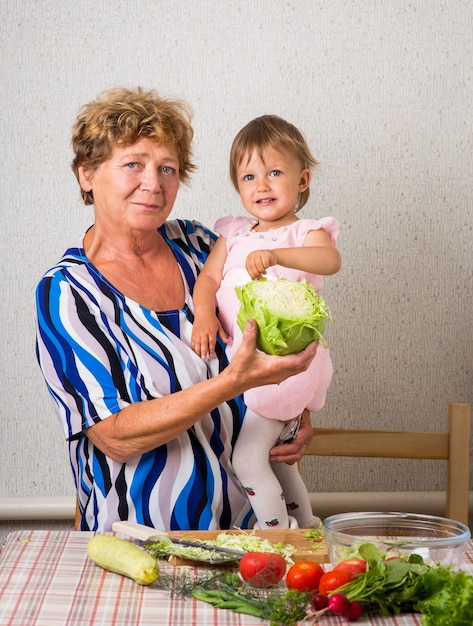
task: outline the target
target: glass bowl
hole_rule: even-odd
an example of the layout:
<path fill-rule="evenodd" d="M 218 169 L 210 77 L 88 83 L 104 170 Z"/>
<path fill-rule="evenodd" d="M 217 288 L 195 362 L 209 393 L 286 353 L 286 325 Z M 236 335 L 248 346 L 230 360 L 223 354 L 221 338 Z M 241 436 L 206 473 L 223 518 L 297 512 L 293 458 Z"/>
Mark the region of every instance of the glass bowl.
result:
<path fill-rule="evenodd" d="M 461 567 L 471 533 L 467 526 L 451 519 L 434 516 L 397 512 L 356 512 L 333 515 L 323 520 L 323 529 L 330 562 L 334 566 L 340 561 L 351 557 L 362 543 L 372 543 L 382 552 L 388 552 L 393 556 L 402 556 L 407 557 L 411 554 L 420 554 L 427 564 L 440 564 L 458 569 Z"/>

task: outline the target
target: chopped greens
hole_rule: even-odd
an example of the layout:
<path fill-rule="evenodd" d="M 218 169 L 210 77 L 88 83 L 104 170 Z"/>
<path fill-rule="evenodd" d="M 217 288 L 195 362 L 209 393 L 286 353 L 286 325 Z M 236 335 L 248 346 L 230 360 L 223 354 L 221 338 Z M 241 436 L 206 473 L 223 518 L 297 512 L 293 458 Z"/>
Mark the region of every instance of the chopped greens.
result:
<path fill-rule="evenodd" d="M 202 543 L 248 552 L 271 552 L 280 554 L 288 563 L 292 563 L 292 556 L 296 550 L 294 546 L 281 543 L 275 544 L 266 539 L 262 539 L 249 532 L 242 532 L 238 535 L 222 532 L 213 539 L 202 540 Z M 159 541 L 145 547 L 155 558 L 170 559 L 176 557 L 184 559 L 197 559 L 205 561 L 216 554 L 203 549 L 181 546 L 172 542 L 165 537 Z M 198 543 L 199 540 L 192 539 Z"/>
<path fill-rule="evenodd" d="M 322 539 L 324 535 L 323 529 L 319 529 L 315 528 L 314 529 L 310 529 L 305 533 L 305 537 L 308 539 Z"/>
<path fill-rule="evenodd" d="M 238 550 L 242 550 L 246 552 L 272 552 L 277 553 L 284 557 L 288 562 L 292 562 L 291 558 L 296 551 L 294 546 L 280 542 L 276 544 L 271 542 L 267 539 L 260 538 L 252 532 L 241 532 L 239 535 L 222 532 L 213 540 L 209 543 L 221 547 L 225 547 Z"/>
<path fill-rule="evenodd" d="M 163 537 L 164 538 L 152 544 L 147 544 L 145 549 L 157 559 L 165 559 L 170 560 L 175 557 L 183 559 L 200 560 L 204 562 L 218 557 L 218 553 L 207 549 L 189 546 L 184 546 L 173 543 L 170 539 Z"/>

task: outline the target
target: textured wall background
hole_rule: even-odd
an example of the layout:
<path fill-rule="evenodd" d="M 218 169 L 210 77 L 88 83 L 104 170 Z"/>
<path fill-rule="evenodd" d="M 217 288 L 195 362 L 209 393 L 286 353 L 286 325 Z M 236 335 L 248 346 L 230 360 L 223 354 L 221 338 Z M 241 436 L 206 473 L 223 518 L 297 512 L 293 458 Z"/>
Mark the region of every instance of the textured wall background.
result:
<path fill-rule="evenodd" d="M 469 0 L 259 0 L 254 3 L 219 0 L 165 2 L 161 0 L 93 1 L 3 0 L 0 26 L 2 62 L 0 136 L 1 259 L 0 496 L 69 495 L 73 493 L 64 442 L 34 356 L 34 287 L 40 276 L 92 221 L 92 210 L 83 206 L 70 168 L 69 131 L 79 107 L 105 89 L 117 85 L 155 87 L 164 94 L 186 98 L 195 108 L 196 152 L 199 168 L 190 189 L 183 189 L 173 215 L 198 218 L 211 226 L 218 215 L 242 212 L 227 175 L 228 147 L 239 128 L 256 115 L 273 111 L 301 127 L 321 164 L 304 217 L 336 216 L 342 223 L 340 246 L 345 265 L 340 273 L 327 280 L 325 293 L 335 320 L 328 333 L 336 371 L 326 407 L 315 419 L 319 425 L 443 429 L 449 401 L 471 402 L 473 345 L 472 196 L 473 6 Z M 420 469 L 416 464 L 318 460 L 302 465 L 310 490 L 433 490 L 445 488 L 442 468 Z"/>

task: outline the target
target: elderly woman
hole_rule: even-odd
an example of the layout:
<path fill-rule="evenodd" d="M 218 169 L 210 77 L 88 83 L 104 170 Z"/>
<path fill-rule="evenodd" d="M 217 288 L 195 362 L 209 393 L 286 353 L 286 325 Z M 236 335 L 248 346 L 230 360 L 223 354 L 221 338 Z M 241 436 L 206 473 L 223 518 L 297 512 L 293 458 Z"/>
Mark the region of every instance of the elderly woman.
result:
<path fill-rule="evenodd" d="M 279 382 L 306 369 L 317 351 L 315 343 L 298 355 L 270 357 L 255 350 L 256 324 L 248 323 L 241 348 L 228 365 L 224 343 L 217 345 L 215 357 L 204 361 L 191 348 L 193 316 L 192 292 L 195 280 L 217 237 L 197 221 L 168 220 L 181 182 L 187 182 L 193 169 L 191 147 L 193 134 L 190 112 L 185 102 L 160 98 L 154 91 L 118 89 L 107 92 L 81 109 L 73 129 L 73 167 L 85 204 L 94 206 L 94 224 L 41 279 L 36 290 L 37 320 L 37 357 L 67 441 L 80 515 L 79 529 L 109 531 L 113 522 L 124 518 L 162 529 L 214 529 L 251 526 L 254 518 L 247 499 L 232 470 L 231 454 L 245 411 L 241 394 L 252 387 Z M 273 448 L 271 460 L 293 462 L 300 458 L 312 432 L 306 413 L 297 441 Z"/>

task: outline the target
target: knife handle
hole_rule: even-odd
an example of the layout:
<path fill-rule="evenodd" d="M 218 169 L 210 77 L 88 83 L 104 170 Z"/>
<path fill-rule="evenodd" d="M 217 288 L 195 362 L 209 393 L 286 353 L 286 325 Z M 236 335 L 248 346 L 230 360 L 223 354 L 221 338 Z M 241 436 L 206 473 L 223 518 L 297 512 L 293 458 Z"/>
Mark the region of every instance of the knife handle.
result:
<path fill-rule="evenodd" d="M 134 522 L 128 521 L 117 521 L 112 523 L 112 530 L 115 532 L 119 532 L 142 541 L 154 540 L 158 540 L 169 536 L 163 531 Z"/>

